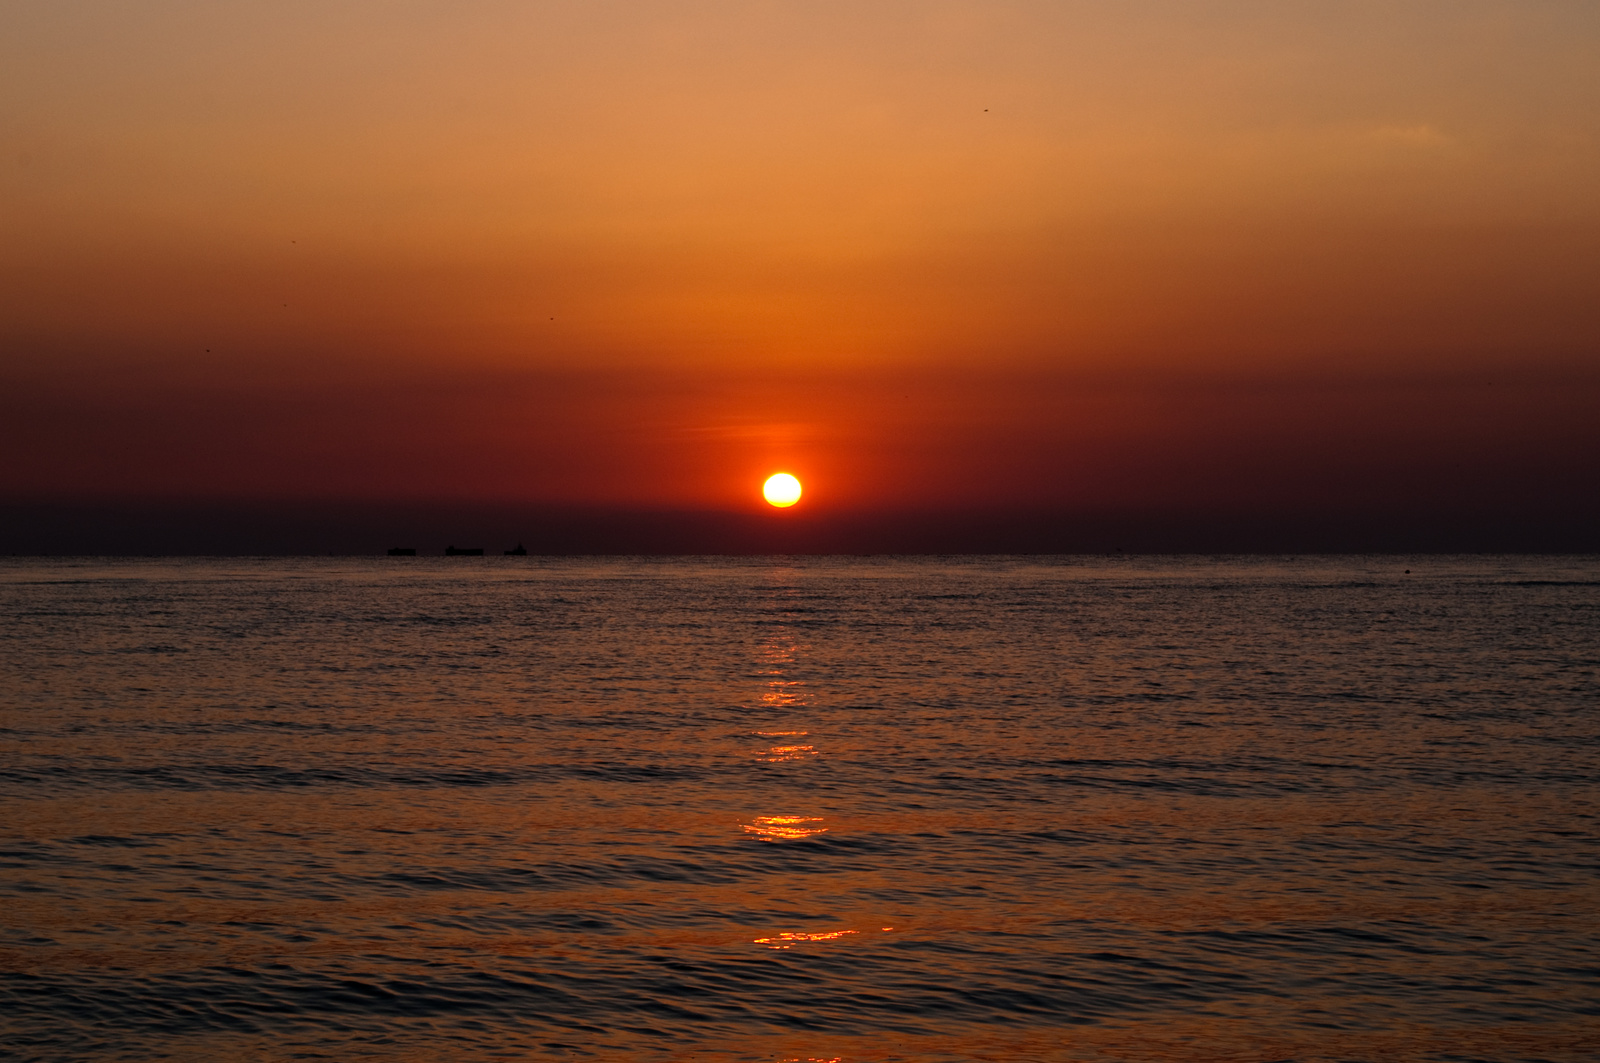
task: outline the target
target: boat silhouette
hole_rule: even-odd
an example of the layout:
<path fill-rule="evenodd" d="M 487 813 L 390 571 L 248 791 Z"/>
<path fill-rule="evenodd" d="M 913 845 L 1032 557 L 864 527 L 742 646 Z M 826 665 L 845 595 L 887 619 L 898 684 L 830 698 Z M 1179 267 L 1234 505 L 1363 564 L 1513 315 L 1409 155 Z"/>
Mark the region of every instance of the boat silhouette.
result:
<path fill-rule="evenodd" d="M 507 556 L 526 556 L 528 552 L 524 546 L 519 542 L 515 548 L 506 550 L 502 553 Z"/>
<path fill-rule="evenodd" d="M 472 548 L 458 548 L 453 545 L 448 545 L 445 552 L 445 556 L 484 556 L 484 550 L 482 547 Z"/>

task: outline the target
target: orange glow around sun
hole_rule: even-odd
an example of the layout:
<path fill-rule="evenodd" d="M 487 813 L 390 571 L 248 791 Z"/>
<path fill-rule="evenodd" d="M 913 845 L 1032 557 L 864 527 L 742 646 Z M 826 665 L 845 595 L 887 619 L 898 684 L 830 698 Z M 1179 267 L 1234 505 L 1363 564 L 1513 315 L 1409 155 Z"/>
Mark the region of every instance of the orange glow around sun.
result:
<path fill-rule="evenodd" d="M 802 491 L 801 483 L 793 475 L 786 473 L 777 473 L 766 480 L 763 486 L 763 494 L 767 502 L 775 507 L 784 508 L 792 506 L 799 501 Z"/>

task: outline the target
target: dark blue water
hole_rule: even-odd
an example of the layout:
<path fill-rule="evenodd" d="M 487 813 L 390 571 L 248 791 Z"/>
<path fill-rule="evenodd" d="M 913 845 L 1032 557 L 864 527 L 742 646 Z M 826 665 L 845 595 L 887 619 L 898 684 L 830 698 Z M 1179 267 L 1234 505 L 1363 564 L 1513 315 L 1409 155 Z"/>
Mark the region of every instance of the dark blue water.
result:
<path fill-rule="evenodd" d="M 1187 1060 L 1577 1060 L 1600 1054 L 1600 558 L 585 560 L 422 558 L 370 560 L 0 561 L 0 1054 L 15 1059 Z"/>

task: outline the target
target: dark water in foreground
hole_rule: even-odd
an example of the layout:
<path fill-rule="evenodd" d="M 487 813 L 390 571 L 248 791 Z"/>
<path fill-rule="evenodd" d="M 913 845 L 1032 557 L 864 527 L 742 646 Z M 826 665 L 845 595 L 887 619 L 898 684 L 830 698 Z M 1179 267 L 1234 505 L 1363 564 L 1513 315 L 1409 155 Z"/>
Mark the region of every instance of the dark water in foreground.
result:
<path fill-rule="evenodd" d="M 424 558 L 321 561 L 0 561 L 0 1054 L 19 1059 L 1077 1060 L 1590 1059 L 1600 1050 L 1600 559 L 570 561 Z"/>

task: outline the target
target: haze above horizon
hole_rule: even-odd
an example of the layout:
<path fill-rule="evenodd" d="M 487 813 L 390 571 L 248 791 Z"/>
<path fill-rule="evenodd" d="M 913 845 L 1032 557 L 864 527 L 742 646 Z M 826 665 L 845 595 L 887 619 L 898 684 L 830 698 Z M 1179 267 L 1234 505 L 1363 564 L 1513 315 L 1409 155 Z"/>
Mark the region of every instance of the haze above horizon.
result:
<path fill-rule="evenodd" d="M 1588 3 L 820 3 L 114 4 L 11 4 L 0 17 L 0 449 L 0 506 L 164 500 L 412 501 L 762 512 L 761 480 L 790 469 L 818 514 L 953 510 L 1266 514 L 1496 511 L 1590 523 L 1582 486 L 1600 480 L 1600 78 L 1600 8 Z"/>

